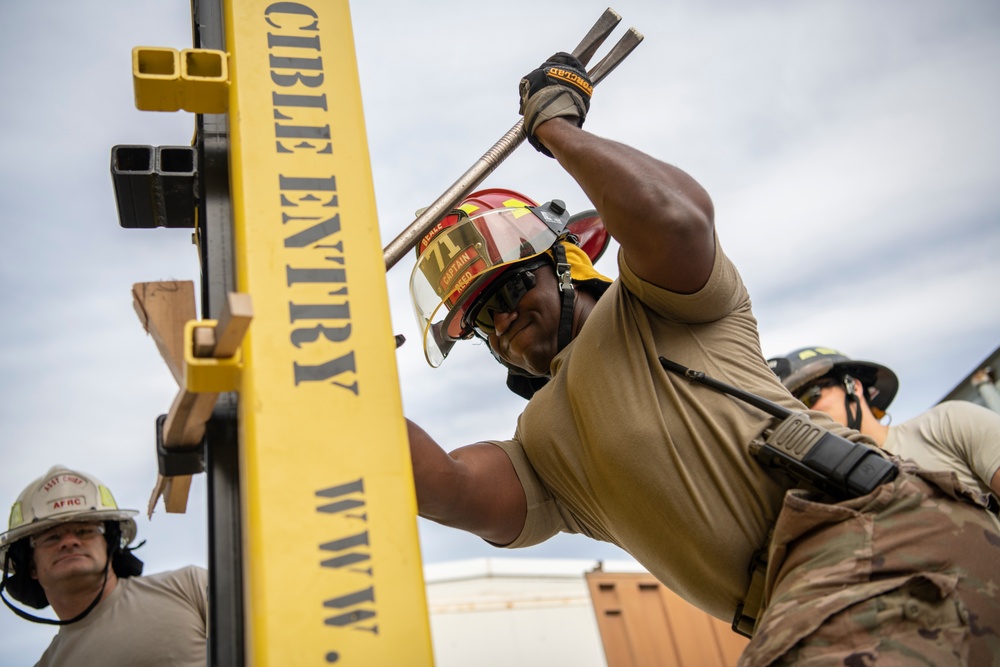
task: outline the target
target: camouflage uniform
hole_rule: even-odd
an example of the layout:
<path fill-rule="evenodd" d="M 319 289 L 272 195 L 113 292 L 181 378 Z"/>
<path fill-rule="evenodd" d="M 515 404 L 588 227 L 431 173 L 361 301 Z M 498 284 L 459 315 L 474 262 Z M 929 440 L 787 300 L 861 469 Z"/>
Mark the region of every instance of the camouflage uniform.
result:
<path fill-rule="evenodd" d="M 770 545 L 766 589 L 769 593 L 753 639 L 738 663 L 741 667 L 772 665 L 867 667 L 871 665 L 1000 665 L 1000 536 L 980 497 L 971 497 L 952 472 L 930 473 L 906 463 L 898 479 L 865 496 L 836 504 L 817 503 L 804 491 L 789 491 Z"/>

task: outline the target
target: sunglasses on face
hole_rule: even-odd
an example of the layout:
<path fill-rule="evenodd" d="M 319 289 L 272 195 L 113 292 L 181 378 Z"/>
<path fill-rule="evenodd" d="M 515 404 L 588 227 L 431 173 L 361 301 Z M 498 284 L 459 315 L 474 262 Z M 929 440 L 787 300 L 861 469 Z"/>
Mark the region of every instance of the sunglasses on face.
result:
<path fill-rule="evenodd" d="M 809 385 L 795 395 L 797 399 L 810 409 L 814 406 L 821 396 L 824 389 L 841 385 L 839 380 L 831 378 L 826 378 L 813 383 Z"/>
<path fill-rule="evenodd" d="M 52 548 L 60 544 L 65 536 L 71 533 L 80 541 L 87 541 L 105 533 L 105 529 L 103 524 L 98 523 L 94 524 L 79 524 L 64 526 L 60 527 L 37 536 L 30 536 L 29 543 L 32 548 L 42 547 L 43 548 Z"/>
<path fill-rule="evenodd" d="M 494 315 L 498 313 L 509 313 L 514 311 L 526 293 L 536 286 L 537 280 L 532 270 L 520 270 L 501 278 L 497 287 L 492 289 L 489 297 L 484 300 L 481 305 L 476 305 L 470 314 L 473 326 L 485 334 L 489 335 L 497 333 L 494 322 Z"/>

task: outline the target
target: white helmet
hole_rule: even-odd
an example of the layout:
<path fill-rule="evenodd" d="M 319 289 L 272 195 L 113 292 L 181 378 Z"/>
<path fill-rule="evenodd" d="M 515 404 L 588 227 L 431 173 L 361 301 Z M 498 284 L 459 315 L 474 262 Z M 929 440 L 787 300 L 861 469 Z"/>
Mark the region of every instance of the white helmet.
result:
<path fill-rule="evenodd" d="M 0 562 L 10 545 L 24 538 L 41 533 L 60 523 L 83 521 L 119 521 L 121 528 L 121 546 L 126 546 L 134 540 L 137 530 L 136 523 L 132 517 L 138 514 L 138 510 L 125 510 L 119 509 L 109 489 L 94 476 L 55 465 L 42 477 L 29 484 L 20 495 L 11 508 L 8 531 L 0 535 Z"/>

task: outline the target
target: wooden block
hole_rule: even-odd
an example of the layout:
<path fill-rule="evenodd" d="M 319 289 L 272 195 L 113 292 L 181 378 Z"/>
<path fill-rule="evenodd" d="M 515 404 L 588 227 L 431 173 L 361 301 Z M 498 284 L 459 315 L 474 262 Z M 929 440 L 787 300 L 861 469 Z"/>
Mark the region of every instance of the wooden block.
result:
<path fill-rule="evenodd" d="M 167 487 L 164 493 L 164 502 L 165 508 L 168 513 L 185 513 L 192 479 L 190 474 L 165 478 Z"/>
<path fill-rule="evenodd" d="M 210 417 L 218 397 L 218 393 L 195 393 L 180 389 L 163 425 L 163 444 L 165 448 L 187 445 L 194 445 L 200 442 L 204 435 L 207 421 Z M 158 498 L 163 495 L 166 513 L 185 513 L 191 481 L 191 475 L 185 475 L 166 477 L 159 475 L 148 505 L 148 516 L 151 517 Z"/>
<path fill-rule="evenodd" d="M 252 307 L 249 295 L 231 292 L 215 327 L 194 327 L 193 354 L 200 358 L 227 358 L 233 356 L 239 347 L 252 319 Z M 163 444 L 166 449 L 195 445 L 201 442 L 218 397 L 218 393 L 196 393 L 181 389 L 176 396 L 163 425 Z M 150 501 L 148 511 L 151 516 L 159 495 L 163 495 L 167 513 L 185 512 L 191 476 L 181 476 L 166 478 L 160 476 Z M 181 340 L 179 367 L 182 372 L 178 383 L 183 385 L 183 337 Z"/>
<path fill-rule="evenodd" d="M 234 355 L 242 342 L 253 316 L 252 304 L 249 294 L 235 293 L 229 293 L 224 307 L 218 321 L 216 333 L 216 347 L 212 355 L 216 358 L 227 358 Z"/>
<path fill-rule="evenodd" d="M 167 449 L 196 445 L 202 440 L 207 422 L 211 415 L 218 396 L 218 393 L 197 393 L 181 390 L 175 398 L 163 426 L 163 446 Z"/>
<path fill-rule="evenodd" d="M 206 326 L 199 326 L 194 328 L 193 333 L 193 346 L 192 344 L 193 355 L 197 358 L 211 358 L 216 345 L 216 335 L 214 327 Z"/>
<path fill-rule="evenodd" d="M 147 517 L 151 519 L 158 501 L 160 497 L 164 492 L 166 488 L 166 480 L 168 479 L 158 473 L 156 483 L 150 497 L 147 507 Z"/>
<path fill-rule="evenodd" d="M 195 327 L 194 332 L 194 343 L 195 357 L 229 358 L 236 353 L 252 319 L 252 309 L 249 296 L 245 294 L 231 293 L 214 330 L 210 327 Z M 201 441 L 207 421 L 211 416 L 218 393 L 197 393 L 181 390 L 176 397 L 165 422 L 163 438 L 165 448 L 194 445 Z"/>
<path fill-rule="evenodd" d="M 249 295 L 236 293 L 230 293 L 215 327 L 199 326 L 194 329 L 193 352 L 194 356 L 200 358 L 228 358 L 233 356 L 239 347 L 252 319 L 252 310 Z"/>
<path fill-rule="evenodd" d="M 147 517 L 151 518 L 160 495 L 164 496 L 164 506 L 168 513 L 185 513 L 192 477 L 188 475 L 169 477 L 160 476 L 159 474 L 147 507 Z"/>
<path fill-rule="evenodd" d="M 145 330 L 153 339 L 161 355 L 178 385 L 183 384 L 184 358 L 183 332 L 185 323 L 196 318 L 196 310 L 193 281 L 161 281 L 133 284 L 133 306 Z"/>

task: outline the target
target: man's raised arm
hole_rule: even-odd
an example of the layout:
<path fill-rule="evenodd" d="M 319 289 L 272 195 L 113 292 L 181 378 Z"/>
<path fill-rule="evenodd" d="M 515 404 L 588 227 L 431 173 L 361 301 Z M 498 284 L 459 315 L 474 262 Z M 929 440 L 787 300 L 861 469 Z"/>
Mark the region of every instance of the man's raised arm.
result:
<path fill-rule="evenodd" d="M 599 212 L 610 233 L 621 244 L 628 265 L 640 277 L 661 287 L 681 293 L 692 293 L 705 286 L 714 262 L 713 206 L 707 192 L 685 172 L 626 145 L 599 137 L 580 129 L 589 108 L 591 88 L 584 68 L 569 54 L 559 53 L 520 81 L 521 109 L 530 144 L 544 154 L 553 156 L 578 183 Z"/>

